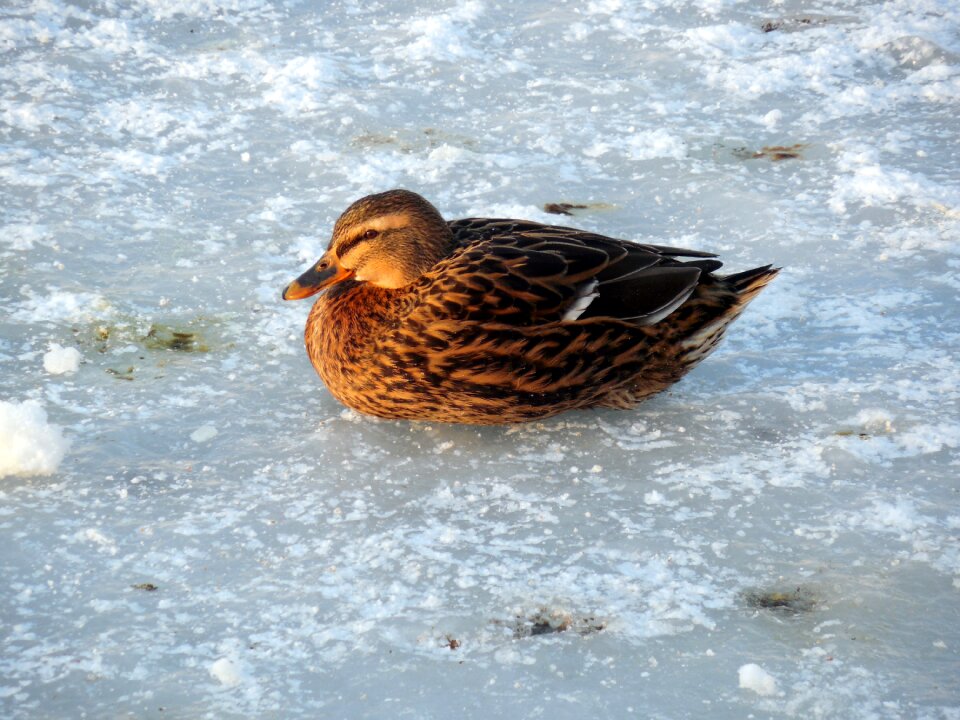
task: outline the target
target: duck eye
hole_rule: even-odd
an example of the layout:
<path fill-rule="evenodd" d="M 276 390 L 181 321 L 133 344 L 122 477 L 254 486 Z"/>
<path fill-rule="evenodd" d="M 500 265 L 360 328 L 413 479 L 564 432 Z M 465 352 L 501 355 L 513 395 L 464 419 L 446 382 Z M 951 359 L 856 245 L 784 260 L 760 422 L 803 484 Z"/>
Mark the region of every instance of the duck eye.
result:
<path fill-rule="evenodd" d="M 380 234 L 378 230 L 374 229 L 367 229 L 363 235 L 363 239 L 372 239 L 376 237 Z"/>

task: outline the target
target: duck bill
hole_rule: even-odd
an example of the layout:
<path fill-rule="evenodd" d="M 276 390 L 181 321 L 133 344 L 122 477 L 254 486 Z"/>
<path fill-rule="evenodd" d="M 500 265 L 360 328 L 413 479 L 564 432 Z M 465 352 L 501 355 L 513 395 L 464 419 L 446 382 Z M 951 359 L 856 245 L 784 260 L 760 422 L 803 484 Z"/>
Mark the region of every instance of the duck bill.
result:
<path fill-rule="evenodd" d="M 330 259 L 325 254 L 316 264 L 287 286 L 284 290 L 282 296 L 283 300 L 298 300 L 314 295 L 329 286 L 347 279 L 353 275 L 353 271 L 341 267 L 337 262 Z"/>

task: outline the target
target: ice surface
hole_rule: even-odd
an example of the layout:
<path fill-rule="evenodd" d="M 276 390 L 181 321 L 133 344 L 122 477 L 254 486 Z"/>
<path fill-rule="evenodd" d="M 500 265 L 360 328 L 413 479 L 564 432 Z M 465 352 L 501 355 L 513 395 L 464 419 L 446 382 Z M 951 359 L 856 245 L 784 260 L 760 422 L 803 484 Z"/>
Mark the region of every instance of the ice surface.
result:
<path fill-rule="evenodd" d="M 0 456 L 14 472 L 0 484 L 0 717 L 569 718 L 957 718 L 960 714 L 960 412 L 960 165 L 960 6 L 952 0 L 837 3 L 694 0 L 493 3 L 489 0 L 285 2 L 195 0 L 80 3 L 11 1 L 0 8 Z M 771 262 L 786 268 L 732 328 L 723 346 L 677 387 L 631 412 L 585 412 L 523 427 L 482 429 L 374 421 L 344 410 L 326 393 L 305 357 L 301 334 L 309 303 L 281 303 L 279 291 L 322 252 L 337 214 L 359 196 L 396 186 L 420 190 L 448 216 L 500 215 L 572 224 L 611 235 L 715 251 L 733 272 Z M 755 663 L 778 681 L 775 695 L 740 689 L 737 668 Z M 73 374 L 49 375 L 42 358 L 55 343 L 84 357 Z M 573 218 L 548 214 L 545 203 L 587 204 Z"/>
<path fill-rule="evenodd" d="M 218 434 L 218 430 L 213 426 L 208 424 L 202 426 L 189 435 L 192 441 L 199 443 L 206 442 L 214 438 Z"/>

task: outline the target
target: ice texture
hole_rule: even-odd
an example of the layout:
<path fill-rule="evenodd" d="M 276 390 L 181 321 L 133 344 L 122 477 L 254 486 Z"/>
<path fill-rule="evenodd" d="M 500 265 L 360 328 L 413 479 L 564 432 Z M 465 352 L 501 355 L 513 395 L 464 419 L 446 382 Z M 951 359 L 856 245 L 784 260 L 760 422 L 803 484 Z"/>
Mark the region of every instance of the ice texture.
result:
<path fill-rule="evenodd" d="M 218 430 L 212 425 L 207 424 L 202 426 L 194 431 L 190 436 L 191 440 L 197 443 L 201 443 L 206 442 L 214 438 L 218 434 Z"/>
<path fill-rule="evenodd" d="M 830 4 L 750 0 L 355 1 L 135 0 L 129 3 L 7 0 L 0 9 L 0 472 L 0 718 L 150 717 L 199 718 L 813 718 L 949 720 L 960 716 L 960 547 L 960 302 L 960 5 L 954 0 L 859 0 Z M 631 411 L 588 411 L 510 429 L 371 421 L 332 400 L 306 359 L 302 334 L 310 302 L 282 303 L 280 290 L 322 254 L 336 216 L 358 197 L 398 186 L 421 192 L 448 217 L 520 217 L 720 254 L 729 273 L 771 263 L 785 269 L 732 327 L 720 349 L 671 390 Z M 751 663 L 776 678 L 776 694 L 740 689 L 736 670 Z M 77 372 L 52 376 L 43 362 L 53 343 L 83 356 Z M 587 206 L 561 217 L 544 209 L 558 203 Z"/>

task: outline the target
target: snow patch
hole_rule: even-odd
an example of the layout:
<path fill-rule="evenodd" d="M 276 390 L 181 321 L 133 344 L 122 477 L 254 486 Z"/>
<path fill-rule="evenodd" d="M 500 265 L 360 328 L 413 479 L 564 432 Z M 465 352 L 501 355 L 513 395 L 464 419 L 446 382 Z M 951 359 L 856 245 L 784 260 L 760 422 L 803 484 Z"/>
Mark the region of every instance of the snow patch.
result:
<path fill-rule="evenodd" d="M 209 669 L 210 675 L 221 684 L 228 687 L 236 686 L 242 683 L 244 679 L 244 674 L 240 665 L 236 660 L 228 657 L 223 657 L 212 663 Z"/>
<path fill-rule="evenodd" d="M 739 678 L 739 688 L 748 689 L 760 695 L 765 696 L 775 695 L 778 691 L 776 679 L 769 673 L 757 664 L 749 663 L 740 667 L 738 672 Z"/>
<path fill-rule="evenodd" d="M 41 243 L 49 239 L 50 233 L 44 225 L 20 224 L 11 224 L 0 228 L 0 242 L 6 243 L 12 250 L 21 251 L 28 251 L 34 248 L 35 243 Z"/>
<path fill-rule="evenodd" d="M 112 314 L 112 308 L 109 302 L 99 294 L 87 292 L 72 292 L 60 290 L 53 290 L 49 294 L 32 296 L 16 305 L 10 317 L 16 321 L 26 323 L 64 323 L 88 321 L 95 319 L 101 319 L 106 315 Z"/>
<path fill-rule="evenodd" d="M 263 98 L 266 102 L 279 106 L 285 114 L 293 115 L 326 107 L 329 102 L 329 93 L 331 85 L 336 82 L 340 75 L 336 65 L 331 60 L 315 55 L 296 57 L 280 67 L 270 67 L 261 80 L 270 87 L 263 94 Z"/>
<path fill-rule="evenodd" d="M 783 114 L 779 109 L 774 109 L 765 114 L 761 119 L 761 123 L 769 130 L 774 130 L 782 120 Z"/>
<path fill-rule="evenodd" d="M 403 58 L 414 61 L 434 60 L 454 61 L 467 57 L 477 57 L 481 54 L 470 44 L 468 26 L 483 13 L 483 5 L 479 2 L 471 1 L 463 4 L 449 12 L 415 18 L 405 25 L 405 29 L 413 41 L 405 47 L 399 49 L 398 54 Z"/>
<path fill-rule="evenodd" d="M 744 56 L 753 50 L 756 45 L 762 42 L 762 34 L 758 29 L 747 26 L 741 23 L 729 23 L 731 24 L 700 27 L 686 31 L 685 35 L 693 49 L 709 57 L 735 58 Z"/>
<path fill-rule="evenodd" d="M 49 351 L 44 354 L 43 359 L 43 364 L 44 368 L 48 373 L 57 375 L 77 372 L 82 358 L 80 351 L 75 348 L 71 347 L 64 347 L 56 343 L 51 343 Z"/>
<path fill-rule="evenodd" d="M 686 148 L 684 142 L 678 137 L 664 129 L 660 128 L 655 130 L 634 133 L 627 141 L 627 146 L 630 157 L 635 160 L 646 160 L 664 157 L 678 159 L 683 159 L 686 154 Z"/>
<path fill-rule="evenodd" d="M 925 175 L 889 166 L 881 163 L 878 152 L 872 148 L 862 148 L 841 153 L 837 166 L 841 172 L 834 181 L 834 188 L 828 203 L 831 210 L 839 214 L 845 212 L 849 205 L 876 206 L 888 206 L 903 203 L 919 207 L 935 207 L 947 214 L 960 212 L 960 189 L 933 181 Z"/>
<path fill-rule="evenodd" d="M 0 477 L 48 475 L 56 472 L 69 446 L 69 441 L 63 437 L 61 428 L 48 422 L 46 412 L 38 401 L 28 400 L 21 403 L 0 401 Z"/>

